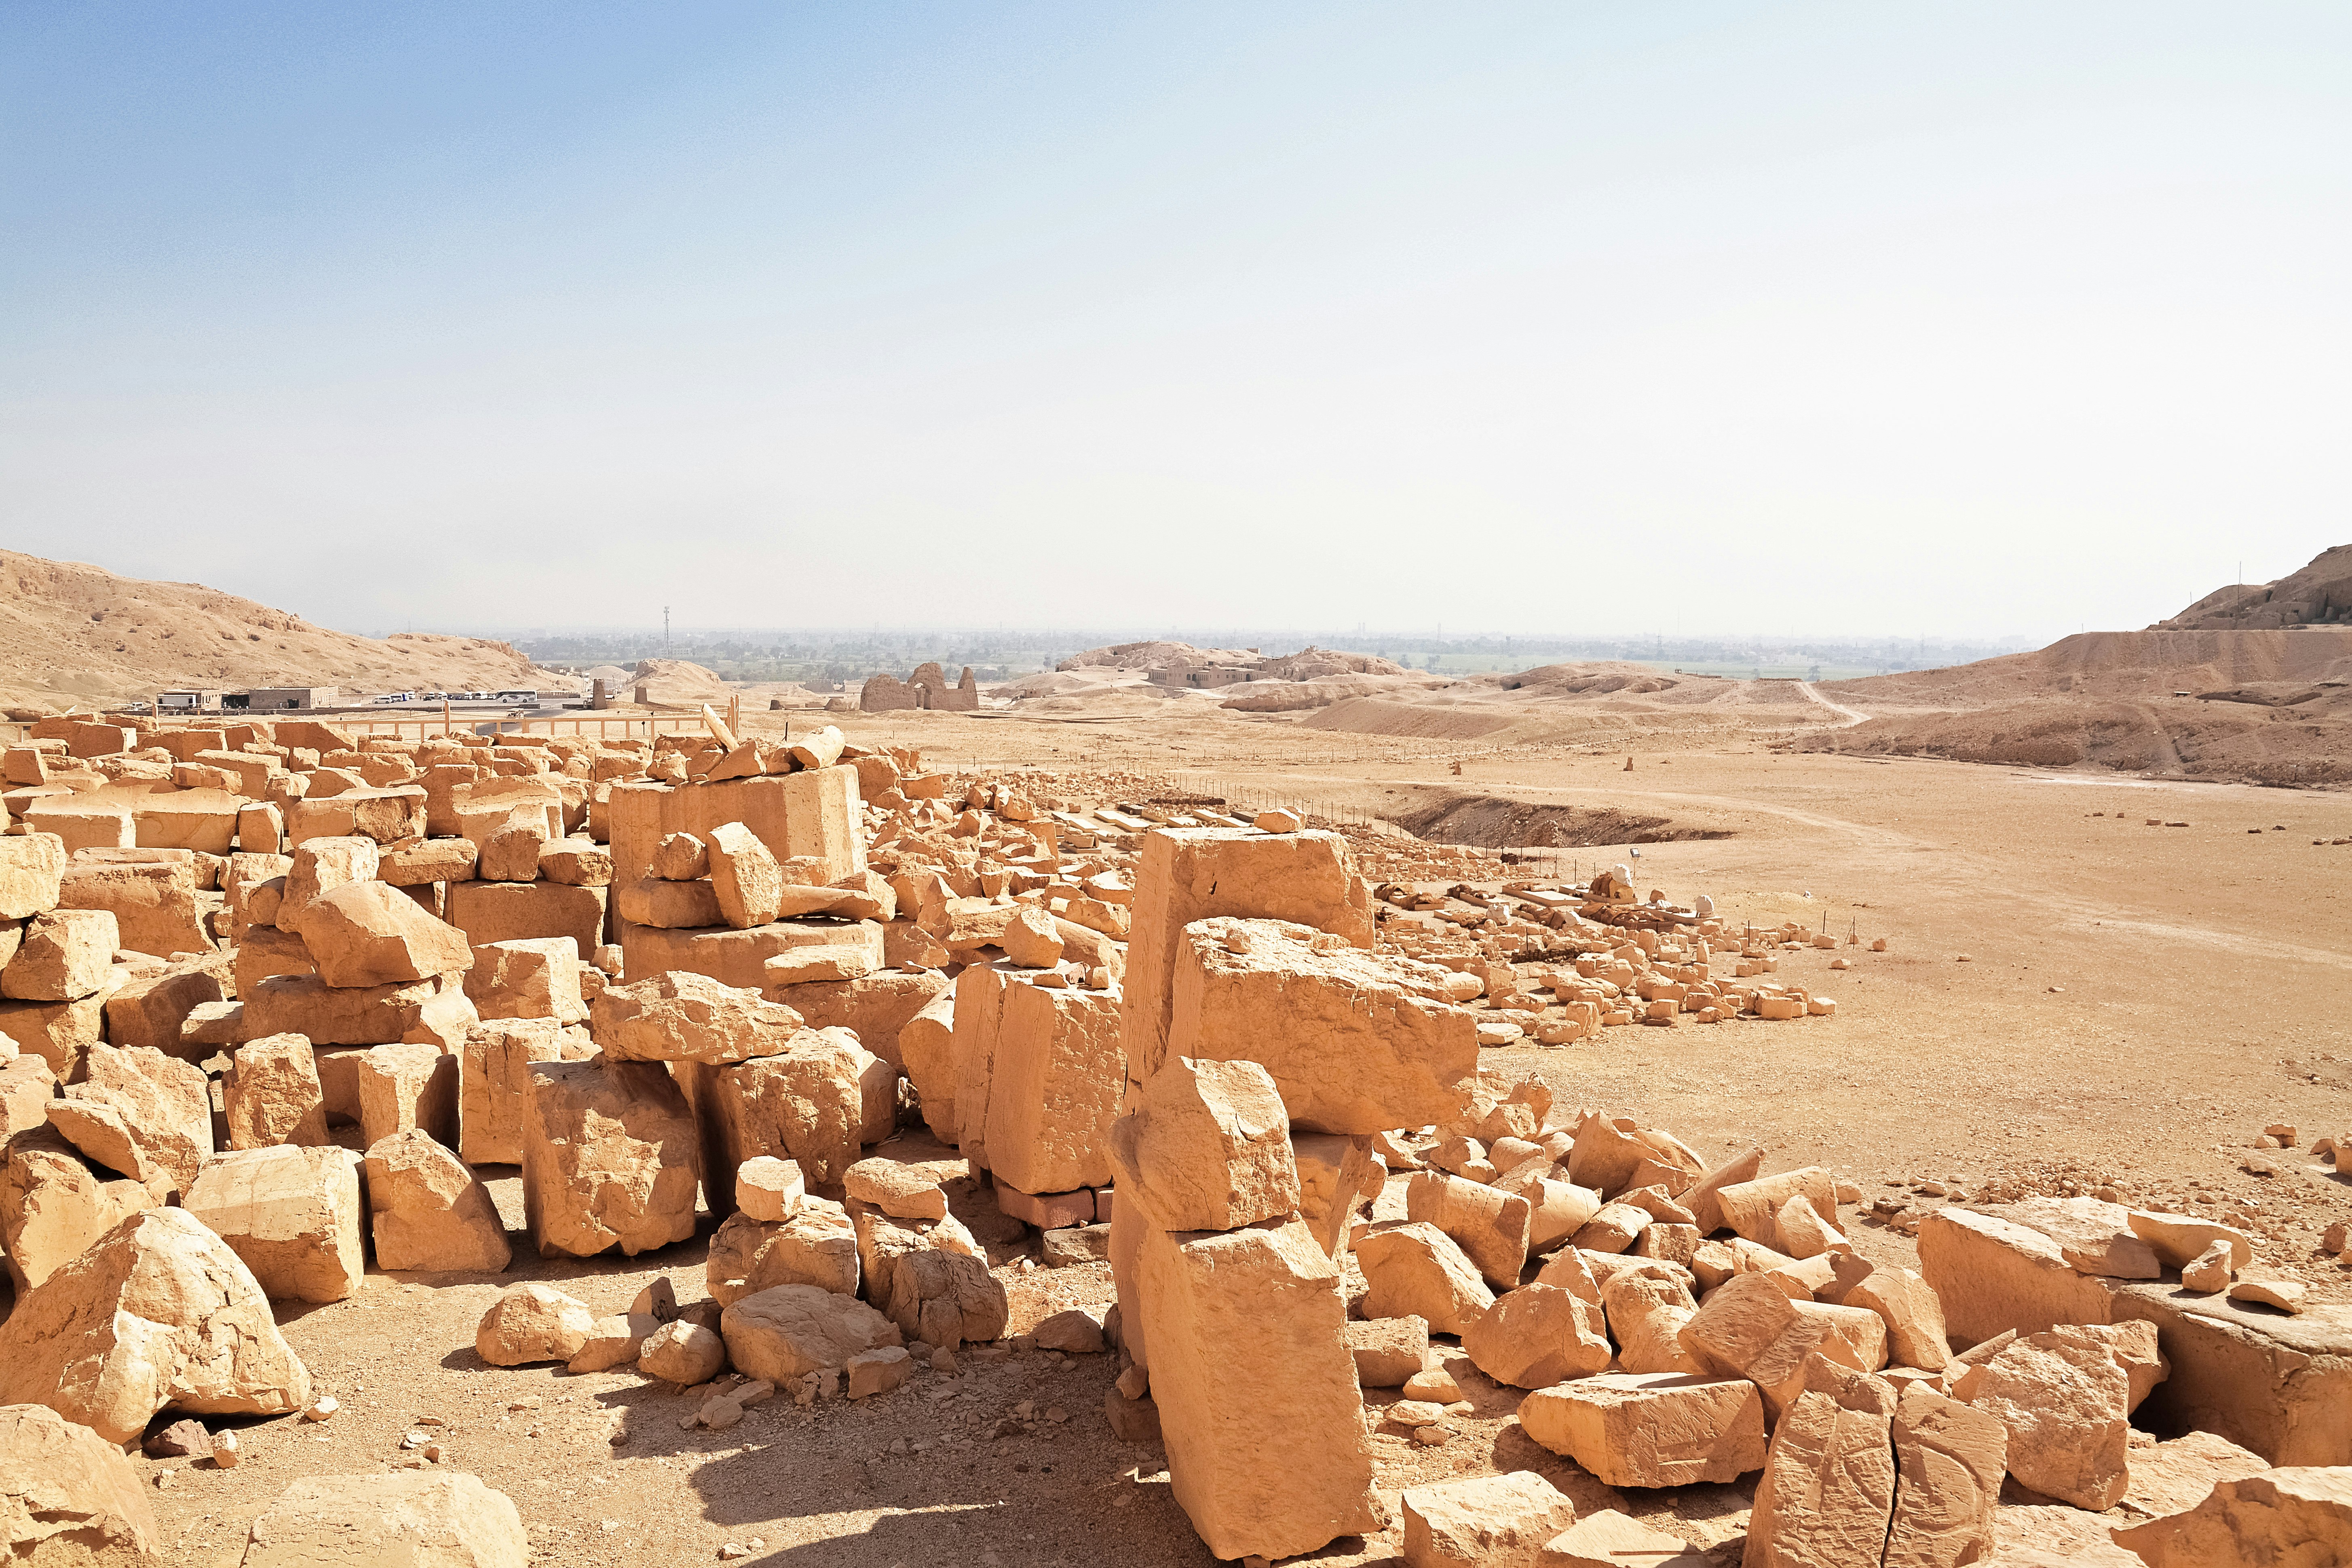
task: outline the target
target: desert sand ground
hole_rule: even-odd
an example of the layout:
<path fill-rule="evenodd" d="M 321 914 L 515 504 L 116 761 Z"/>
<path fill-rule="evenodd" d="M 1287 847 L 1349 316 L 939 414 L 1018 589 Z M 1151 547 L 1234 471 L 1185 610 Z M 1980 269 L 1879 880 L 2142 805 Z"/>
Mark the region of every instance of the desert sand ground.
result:
<path fill-rule="evenodd" d="M 919 744 L 944 764 L 1137 767 L 1372 810 L 1420 786 L 1637 811 L 1732 836 L 1643 846 L 1636 881 L 1682 898 L 1706 891 L 1731 918 L 1801 919 L 1861 935 L 1864 948 L 1790 957 L 1781 971 L 1840 1001 L 1833 1019 L 1608 1030 L 1591 1046 L 1488 1051 L 1486 1063 L 1539 1072 L 1560 1097 L 1667 1126 L 1710 1156 L 1760 1142 L 1772 1169 L 1820 1162 L 1878 1196 L 1916 1180 L 2114 1186 L 2131 1201 L 2252 1215 L 2266 1262 L 2294 1267 L 2332 1300 L 2352 1295 L 2352 1273 L 2317 1253 L 2318 1230 L 2352 1214 L 2352 1187 L 2289 1152 L 2271 1178 L 2239 1168 L 2265 1123 L 2352 1132 L 2352 848 L 2311 842 L 2352 835 L 2352 796 L 1926 761 L 1776 753 L 1753 737 L 1687 735 L 1625 748 L 1626 735 L 1514 751 L 1303 729 L 1185 701 L 1096 724 L 926 713 L 839 717 L 854 739 Z M 858 1405 L 769 1403 L 725 1434 L 679 1431 L 688 1401 L 633 1373 L 486 1369 L 471 1350 L 474 1324 L 501 1282 L 557 1279 L 601 1312 L 618 1310 L 657 1271 L 688 1300 L 703 1297 L 701 1238 L 639 1259 L 541 1263 L 521 1251 L 507 1277 L 373 1276 L 362 1295 L 327 1308 L 280 1310 L 288 1338 L 345 1409 L 324 1427 L 283 1421 L 251 1427 L 244 1464 L 226 1473 L 183 1461 L 158 1502 L 173 1562 L 205 1568 L 238 1561 L 247 1523 L 292 1478 L 401 1463 L 404 1433 L 429 1431 L 460 1467 L 516 1498 L 543 1561 L 630 1566 L 716 1562 L 730 1542 L 751 1563 L 850 1568 L 1206 1564 L 1211 1560 L 1171 1497 L 1156 1450 L 1112 1441 L 1101 1411 L 1114 1360 L 1023 1352 Z M 1384 1491 L 1454 1473 L 1535 1468 L 1577 1500 L 1660 1519 L 1737 1563 L 1746 1496 L 1732 1487 L 1621 1496 L 1528 1442 L 1507 1421 L 1518 1400 L 1456 1358 L 1454 1368 L 1478 1415 L 1441 1448 L 1378 1436 Z M 1020 1331 L 1060 1306 L 1109 1299 L 1108 1267 L 1026 1270 L 1018 1248 L 993 1247 Z M 1399 1563 L 1395 1529 L 1318 1554 L 1332 1564 Z M 1856 1245 L 1883 1259 L 1909 1254 L 1896 1230 L 1857 1226 Z M 520 1240 L 513 1177 L 492 1184 Z"/>

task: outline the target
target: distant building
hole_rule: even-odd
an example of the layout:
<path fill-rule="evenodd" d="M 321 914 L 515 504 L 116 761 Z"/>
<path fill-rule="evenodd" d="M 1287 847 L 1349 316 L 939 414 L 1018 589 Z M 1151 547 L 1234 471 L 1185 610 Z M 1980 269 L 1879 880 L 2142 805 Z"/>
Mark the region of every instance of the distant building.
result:
<path fill-rule="evenodd" d="M 159 691 L 156 698 L 157 709 L 160 714 L 216 711 L 224 706 L 225 693 L 219 689 L 193 689 Z"/>
<path fill-rule="evenodd" d="M 980 704 L 974 670 L 966 666 L 959 684 L 950 687 L 940 665 L 933 661 L 919 665 L 906 682 L 884 673 L 869 678 L 861 692 L 859 706 L 866 711 L 886 711 L 916 709 L 972 712 Z"/>
<path fill-rule="evenodd" d="M 229 692 L 222 697 L 221 705 L 224 709 L 259 711 L 299 710 L 340 706 L 341 695 L 340 688 L 257 688 L 244 693 Z"/>

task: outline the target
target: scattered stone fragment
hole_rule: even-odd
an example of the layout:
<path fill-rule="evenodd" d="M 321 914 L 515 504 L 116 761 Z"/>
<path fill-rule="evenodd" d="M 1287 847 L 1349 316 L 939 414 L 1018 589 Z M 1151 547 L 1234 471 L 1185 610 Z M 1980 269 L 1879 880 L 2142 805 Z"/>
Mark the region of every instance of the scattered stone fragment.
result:
<path fill-rule="evenodd" d="M 119 1445 L 38 1404 L 0 1406 L 0 1559 L 29 1568 L 140 1568 L 161 1561 L 162 1534 L 138 1476 Z"/>
<path fill-rule="evenodd" d="M 530 1542 L 514 1501 L 471 1475 L 425 1469 L 374 1474 L 310 1477 L 294 1481 L 252 1524 L 243 1568 L 296 1568 L 358 1562 L 411 1564 L 425 1568 L 526 1568 L 532 1555 Z"/>
<path fill-rule="evenodd" d="M 1519 1418 L 1529 1438 L 1554 1452 L 1567 1456 L 1612 1486 L 1653 1488 L 1728 1481 L 1762 1467 L 1766 1455 L 1764 1403 L 1756 1385 L 1745 1378 L 1612 1373 L 1572 1381 L 1531 1394 L 1520 1403 Z"/>
<path fill-rule="evenodd" d="M 1468 1477 L 1407 1488 L 1402 1494 L 1403 1558 L 1410 1568 L 1533 1568 L 1544 1545 L 1575 1521 L 1576 1511 L 1571 1500 L 1534 1471 L 1519 1470 L 1498 1475 Z"/>
<path fill-rule="evenodd" d="M 1587 1515 L 1547 1543 L 1536 1562 L 1539 1568 L 1714 1568 L 1716 1559 L 1691 1547 L 1685 1540 L 1657 1530 L 1616 1510 L 1601 1510 Z"/>
<path fill-rule="evenodd" d="M 637 1363 L 647 1375 L 688 1386 L 708 1382 L 727 1365 L 727 1346 L 719 1334 L 706 1327 L 682 1319 L 660 1326 L 644 1340 Z"/>
<path fill-rule="evenodd" d="M 487 1311 L 477 1327 L 476 1352 L 490 1366 L 512 1367 L 541 1361 L 568 1361 L 581 1350 L 595 1322 L 594 1313 L 583 1303 L 546 1285 L 523 1281 L 505 1289 Z"/>

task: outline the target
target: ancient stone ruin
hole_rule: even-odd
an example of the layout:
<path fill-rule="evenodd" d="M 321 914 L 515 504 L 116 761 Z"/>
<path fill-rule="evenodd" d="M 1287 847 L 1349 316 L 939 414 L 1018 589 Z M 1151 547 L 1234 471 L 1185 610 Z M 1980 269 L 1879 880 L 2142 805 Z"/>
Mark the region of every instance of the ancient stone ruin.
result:
<path fill-rule="evenodd" d="M 0 837 L 0 1239 L 16 1297 L 0 1335 L 0 1427 L 11 1552 L 35 1561 L 169 1562 L 127 1447 L 239 1462 L 235 1417 L 332 1418 L 272 1310 L 350 1297 L 371 1268 L 498 1276 L 515 1255 L 622 1259 L 708 1237 L 703 1295 L 682 1302 L 665 1280 L 607 1316 L 547 1282 L 512 1283 L 480 1317 L 471 1352 L 487 1367 L 627 1368 L 686 1394 L 681 1425 L 718 1432 L 839 1400 L 905 1399 L 1023 1352 L 1116 1358 L 1105 1414 L 1116 1442 L 1163 1458 L 1176 1501 L 1216 1558 L 1274 1562 L 1391 1531 L 1409 1564 L 1943 1564 L 2061 1559 L 1994 1555 L 2005 1481 L 2108 1551 L 2156 1564 L 2347 1562 L 2352 1542 L 2352 1329 L 2259 1265 L 2245 1229 L 2087 1195 L 1889 1207 L 1825 1168 L 1773 1169 L 1759 1147 L 1706 1155 L 1668 1131 L 1481 1062 L 1489 1047 L 1591 1047 L 1616 1026 L 1840 1028 L 1833 1001 L 1770 979 L 1780 954 L 1838 942 L 1806 927 L 1747 928 L 1605 868 L 1576 886 L 1371 883 L 1349 837 L 1291 817 L 1081 796 L 1082 782 L 1040 773 L 953 777 L 826 728 L 784 742 L 713 734 L 627 742 L 505 736 L 385 742 L 309 721 L 158 729 L 50 720 L 6 754 L 8 834 Z M 252 1525 L 247 1564 L 321 1561 L 336 1541 L 461 1543 L 473 1563 L 532 1560 L 515 1503 L 424 1447 L 411 1470 L 297 1480 Z M 1526 1441 L 1626 1503 L 1583 1510 L 1545 1473 L 1495 1466 L 1403 1489 L 1382 1483 L 1394 1454 L 1456 1443 L 1468 1385 L 1510 1391 Z M 1013 1329 L 1004 1248 L 1030 1263 L 1109 1269 L 1117 1301 Z M 1751 1493 L 1742 1535 L 1703 1542 L 1643 1522 L 1639 1499 L 1694 1486 Z M 1852 1237 L 1873 1223 L 1916 1235 L 1917 1269 L 1868 1261 Z M 484 1177 L 519 1169 L 524 1226 L 510 1234 Z"/>

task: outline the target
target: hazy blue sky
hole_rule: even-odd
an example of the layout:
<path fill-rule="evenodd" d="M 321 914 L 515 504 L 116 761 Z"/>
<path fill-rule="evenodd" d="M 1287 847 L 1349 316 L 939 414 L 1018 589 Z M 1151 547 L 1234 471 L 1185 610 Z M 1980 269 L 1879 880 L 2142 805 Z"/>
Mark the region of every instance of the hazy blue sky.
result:
<path fill-rule="evenodd" d="M 2231 579 L 2275 577 L 2352 534 L 2345 501 L 2352 327 L 2352 9 L 2340 5 L 783 5 L 27 4 L 0 10 L 0 543 L 141 575 L 201 581 L 350 628 L 656 624 L 666 602 L 680 625 L 1373 626 L 1486 630 L 2029 634 L 2143 625 Z"/>

